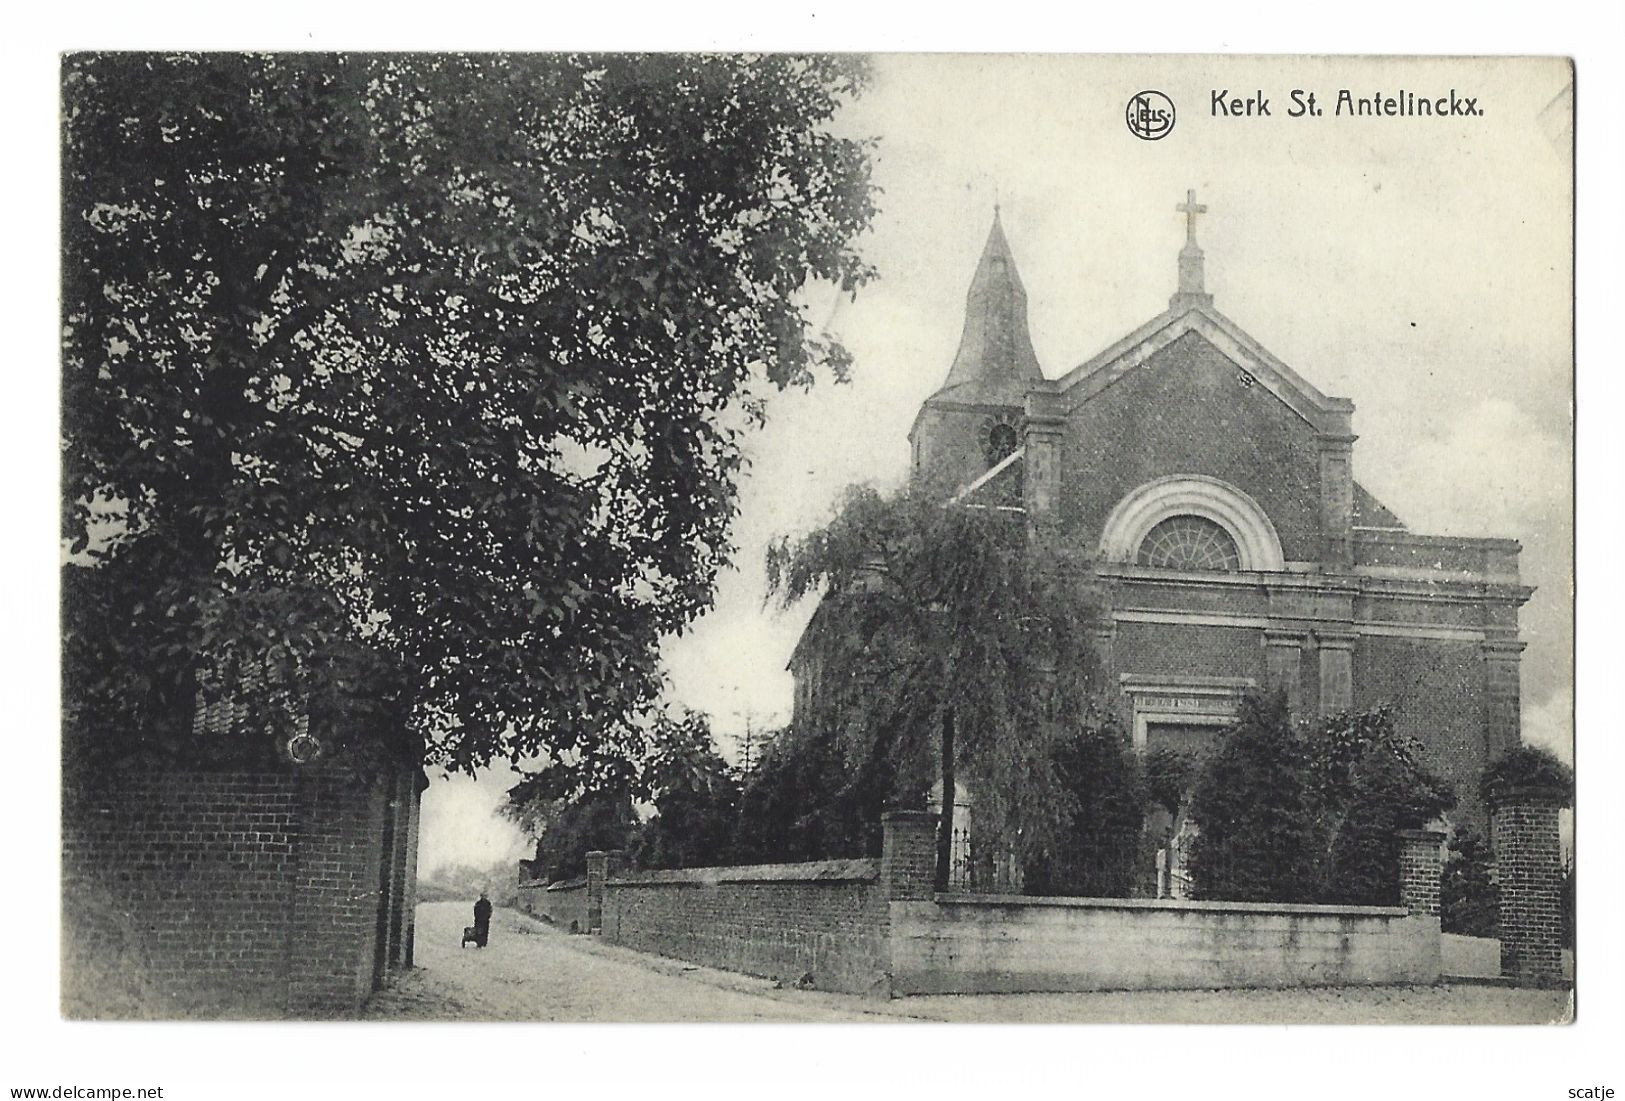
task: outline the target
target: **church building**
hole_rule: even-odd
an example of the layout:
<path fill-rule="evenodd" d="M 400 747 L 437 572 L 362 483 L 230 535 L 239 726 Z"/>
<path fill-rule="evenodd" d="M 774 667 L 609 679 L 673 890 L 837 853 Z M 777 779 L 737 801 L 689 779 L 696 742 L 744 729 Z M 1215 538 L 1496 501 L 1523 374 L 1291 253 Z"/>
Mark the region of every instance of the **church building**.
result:
<path fill-rule="evenodd" d="M 1420 739 L 1435 770 L 1453 784 L 1462 803 L 1451 818 L 1485 828 L 1475 784 L 1486 762 L 1519 742 L 1520 608 L 1533 591 L 1520 582 L 1517 541 L 1420 534 L 1378 501 L 1357 480 L 1352 401 L 1323 393 L 1218 310 L 1204 285 L 1204 256 L 1196 241 L 1196 216 L 1207 209 L 1186 195 L 1186 241 L 1177 258 L 1177 287 L 1166 310 L 1082 364 L 1051 378 L 1037 361 L 1028 326 L 1027 295 L 997 214 L 969 288 L 961 342 L 942 387 L 924 401 L 910 433 L 914 477 L 949 484 L 963 505 L 1008 510 L 1035 538 L 1091 558 L 1103 607 L 1095 638 L 1109 693 L 1137 747 L 1200 748 L 1234 717 L 1240 697 L 1251 688 L 1282 688 L 1298 717 L 1393 704 L 1399 729 Z M 817 661 L 804 640 L 792 660 L 800 700 Z"/>

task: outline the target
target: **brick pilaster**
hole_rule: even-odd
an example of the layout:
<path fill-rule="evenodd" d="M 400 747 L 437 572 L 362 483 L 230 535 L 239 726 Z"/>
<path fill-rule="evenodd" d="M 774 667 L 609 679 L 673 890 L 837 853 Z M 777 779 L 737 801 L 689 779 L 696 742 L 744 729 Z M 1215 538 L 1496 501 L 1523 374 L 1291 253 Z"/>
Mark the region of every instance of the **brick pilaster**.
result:
<path fill-rule="evenodd" d="M 925 811 L 897 811 L 885 814 L 882 819 L 883 835 L 880 875 L 882 897 L 888 901 L 920 901 L 933 899 L 935 892 L 937 814 Z"/>
<path fill-rule="evenodd" d="M 1353 567 L 1353 500 L 1352 449 L 1356 436 L 1329 434 L 1318 439 L 1321 506 L 1321 553 L 1322 567 L 1329 572 L 1345 572 Z"/>
<path fill-rule="evenodd" d="M 1487 760 L 1494 758 L 1519 746 L 1521 742 L 1521 656 L 1526 644 L 1513 637 L 1486 639 L 1484 643 L 1486 702 L 1485 715 Z"/>
<path fill-rule="evenodd" d="M 1265 630 L 1267 686 L 1285 692 L 1289 711 L 1295 717 L 1301 714 L 1301 673 L 1303 636 L 1301 632 Z"/>
<path fill-rule="evenodd" d="M 595 850 L 586 853 L 587 873 L 587 905 L 588 933 L 600 933 L 602 929 L 603 907 L 606 881 L 619 872 L 625 852 L 618 850 L 601 851 Z"/>
<path fill-rule="evenodd" d="M 1513 788 L 1497 794 L 1491 807 L 1492 837 L 1499 887 L 1499 918 L 1503 973 L 1524 985 L 1549 985 L 1562 980 L 1561 939 L 1561 895 L 1562 873 L 1558 818 L 1563 798 L 1543 790 Z"/>
<path fill-rule="evenodd" d="M 1356 636 L 1352 633 L 1344 634 L 1319 633 L 1318 638 L 1319 686 L 1319 714 L 1328 715 L 1353 707 L 1353 651 Z"/>
<path fill-rule="evenodd" d="M 1401 904 L 1414 915 L 1438 917 L 1440 913 L 1440 902 L 1442 871 L 1441 847 L 1445 836 L 1439 830 L 1399 830 L 1400 857 L 1399 866 Z"/>
<path fill-rule="evenodd" d="M 1115 689 L 1118 683 L 1115 652 L 1116 624 L 1108 610 L 1102 612 L 1102 619 L 1090 627 L 1089 634 L 1099 666 L 1100 684 L 1109 689 Z"/>
<path fill-rule="evenodd" d="M 1023 500 L 1031 536 L 1042 539 L 1052 536 L 1058 531 L 1060 523 L 1061 453 L 1066 421 L 1063 399 L 1056 393 L 1038 390 L 1027 393 L 1025 405 Z"/>

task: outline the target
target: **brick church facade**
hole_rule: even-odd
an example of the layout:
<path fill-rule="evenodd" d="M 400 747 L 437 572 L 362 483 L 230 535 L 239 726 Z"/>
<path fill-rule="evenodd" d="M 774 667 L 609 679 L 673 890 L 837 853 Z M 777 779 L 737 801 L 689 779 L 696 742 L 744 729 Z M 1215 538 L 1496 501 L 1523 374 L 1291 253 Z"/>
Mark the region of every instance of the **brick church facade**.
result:
<path fill-rule="evenodd" d="M 1486 828 L 1475 781 L 1488 760 L 1519 742 L 1520 608 L 1533 591 L 1519 580 L 1517 541 L 1415 533 L 1357 482 L 1352 401 L 1324 394 L 1218 310 L 1204 286 L 1204 257 L 1196 242 L 1194 196 L 1186 197 L 1187 241 L 1179 254 L 1177 289 L 1165 311 L 1082 364 L 1053 379 L 1041 370 L 1031 343 L 1024 286 L 997 215 L 970 286 L 961 343 L 943 386 L 923 402 L 910 434 L 914 478 L 945 485 L 961 504 L 1005 510 L 1057 551 L 1091 561 L 1103 610 L 1094 634 L 1108 693 L 1137 746 L 1199 747 L 1231 720 L 1242 694 L 1253 688 L 1283 688 L 1297 717 L 1392 703 L 1401 729 L 1421 740 L 1435 769 L 1455 786 L 1462 803 L 1452 818 Z M 802 701 L 818 660 L 804 639 L 791 663 Z"/>

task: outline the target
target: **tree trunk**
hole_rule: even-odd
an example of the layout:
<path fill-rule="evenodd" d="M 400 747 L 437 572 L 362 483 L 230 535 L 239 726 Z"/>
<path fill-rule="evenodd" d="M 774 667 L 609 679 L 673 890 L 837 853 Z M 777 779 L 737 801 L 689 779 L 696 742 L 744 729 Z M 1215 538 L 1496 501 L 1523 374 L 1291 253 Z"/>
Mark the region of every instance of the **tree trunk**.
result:
<path fill-rule="evenodd" d="M 942 810 L 939 821 L 935 883 L 936 891 L 948 891 L 951 880 L 956 783 L 954 757 L 955 753 L 954 710 L 950 707 L 943 712 L 941 739 Z"/>

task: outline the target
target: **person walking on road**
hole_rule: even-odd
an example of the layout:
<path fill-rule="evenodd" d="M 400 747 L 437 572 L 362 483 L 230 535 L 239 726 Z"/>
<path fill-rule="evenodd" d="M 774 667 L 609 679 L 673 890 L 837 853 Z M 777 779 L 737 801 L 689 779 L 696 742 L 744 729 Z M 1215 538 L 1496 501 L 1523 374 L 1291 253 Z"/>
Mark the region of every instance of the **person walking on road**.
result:
<path fill-rule="evenodd" d="M 491 915 L 493 907 L 486 890 L 482 889 L 479 899 L 474 906 L 474 929 L 477 947 L 483 948 L 487 945 Z"/>

